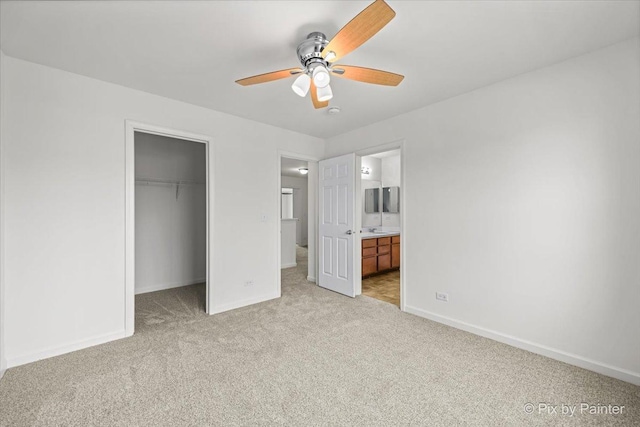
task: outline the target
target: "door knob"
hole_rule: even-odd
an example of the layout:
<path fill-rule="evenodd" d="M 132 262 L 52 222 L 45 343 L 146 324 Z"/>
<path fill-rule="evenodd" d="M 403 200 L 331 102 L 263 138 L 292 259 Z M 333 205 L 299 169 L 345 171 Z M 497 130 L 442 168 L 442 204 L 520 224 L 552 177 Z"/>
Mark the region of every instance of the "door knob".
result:
<path fill-rule="evenodd" d="M 352 235 L 352 230 L 349 230 L 347 231 L 346 232 L 347 235 Z"/>

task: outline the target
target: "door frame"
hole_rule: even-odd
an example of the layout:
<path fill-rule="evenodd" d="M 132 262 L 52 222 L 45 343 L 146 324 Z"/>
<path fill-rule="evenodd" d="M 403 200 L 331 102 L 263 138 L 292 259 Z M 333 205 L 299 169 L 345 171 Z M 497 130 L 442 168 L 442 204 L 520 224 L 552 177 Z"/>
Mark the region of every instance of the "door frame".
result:
<path fill-rule="evenodd" d="M 311 199 L 310 188 L 311 179 L 315 177 L 316 185 L 318 177 L 318 163 L 321 159 L 317 157 L 278 149 L 276 162 L 277 178 L 277 186 L 276 190 L 278 205 L 278 212 L 280 212 L 281 200 L 281 189 L 282 185 L 281 174 L 282 157 L 298 160 L 305 161 L 309 163 L 307 178 L 307 188 L 308 206 Z M 312 249 L 308 238 L 313 235 L 314 239 L 313 252 L 309 251 L 308 260 L 314 259 L 314 275 L 310 276 L 307 269 L 307 280 L 317 284 L 318 270 L 318 227 L 317 223 L 318 209 L 318 192 L 315 185 L 313 199 L 314 203 L 314 210 L 315 217 L 314 221 L 310 221 L 307 214 L 308 242 L 308 248 Z M 282 293 L 281 280 L 281 222 L 279 213 L 276 217 L 276 236 L 277 272 L 276 279 L 277 297 L 281 297 Z M 308 214 L 312 211 L 307 208 Z"/>
<path fill-rule="evenodd" d="M 210 314 L 213 307 L 213 297 L 211 280 L 212 272 L 211 260 L 213 253 L 213 216 L 214 172 L 213 139 L 209 136 L 137 122 L 130 120 L 125 120 L 125 293 L 124 297 L 125 329 L 125 335 L 130 336 L 134 334 L 135 314 L 135 132 L 145 133 L 205 144 L 206 180 L 205 179 L 206 205 L 206 294 L 205 311 Z"/>
<path fill-rule="evenodd" d="M 361 166 L 361 157 L 388 151 L 399 149 L 400 151 L 401 174 L 400 193 L 401 206 L 400 217 L 400 229 L 401 241 L 400 248 L 401 252 L 400 259 L 400 311 L 406 311 L 406 286 L 407 280 L 406 269 L 406 247 L 407 237 L 405 233 L 406 223 L 406 172 L 405 139 L 401 139 L 391 142 L 355 151 L 356 159 L 356 166 L 359 170 Z M 357 261 L 360 266 L 355 269 L 361 272 L 356 275 L 356 295 L 362 294 L 362 279 L 361 270 L 362 254 L 361 233 L 357 233 L 357 237 L 354 243 L 356 246 Z M 361 231 L 362 227 L 361 184 L 361 175 L 356 172 L 356 186 L 355 205 L 358 213 L 356 216 L 356 229 Z"/>

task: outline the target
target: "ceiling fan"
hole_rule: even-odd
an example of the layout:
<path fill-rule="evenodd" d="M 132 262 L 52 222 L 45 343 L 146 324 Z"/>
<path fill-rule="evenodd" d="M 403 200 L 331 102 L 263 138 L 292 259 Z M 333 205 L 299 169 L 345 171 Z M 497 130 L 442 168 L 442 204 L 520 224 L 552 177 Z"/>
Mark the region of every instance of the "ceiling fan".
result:
<path fill-rule="evenodd" d="M 297 48 L 297 52 L 302 68 L 293 68 L 257 75 L 235 81 L 240 85 L 245 86 L 268 82 L 298 75 L 292 86 L 293 91 L 303 98 L 310 91 L 313 104 L 316 109 L 327 107 L 333 95 L 330 85 L 331 75 L 336 75 L 344 78 L 368 83 L 391 86 L 396 86 L 403 80 L 404 76 L 390 72 L 355 66 L 333 64 L 338 60 L 357 48 L 373 36 L 395 17 L 395 12 L 382 0 L 376 0 L 361 12 L 348 23 L 329 41 L 323 33 L 319 32 L 310 33 L 307 37 Z"/>

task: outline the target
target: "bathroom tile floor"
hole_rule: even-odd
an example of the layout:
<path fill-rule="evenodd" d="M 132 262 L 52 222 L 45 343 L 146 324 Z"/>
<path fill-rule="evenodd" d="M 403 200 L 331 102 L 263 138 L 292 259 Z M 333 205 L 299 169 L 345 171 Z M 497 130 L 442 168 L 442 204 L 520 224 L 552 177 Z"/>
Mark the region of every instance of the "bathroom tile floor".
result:
<path fill-rule="evenodd" d="M 400 271 L 398 270 L 366 278 L 362 280 L 362 295 L 364 295 L 393 304 L 399 307 L 400 305 Z"/>

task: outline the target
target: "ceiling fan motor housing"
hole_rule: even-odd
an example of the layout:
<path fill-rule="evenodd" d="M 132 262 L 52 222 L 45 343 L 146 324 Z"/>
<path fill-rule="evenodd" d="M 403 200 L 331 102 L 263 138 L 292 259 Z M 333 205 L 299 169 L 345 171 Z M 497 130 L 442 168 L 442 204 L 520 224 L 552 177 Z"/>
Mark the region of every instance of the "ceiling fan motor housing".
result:
<path fill-rule="evenodd" d="M 311 71 L 315 66 L 320 65 L 329 66 L 328 62 L 323 59 L 321 52 L 327 46 L 329 42 L 324 34 L 320 32 L 313 32 L 308 35 L 306 40 L 299 44 L 297 48 L 297 54 L 301 64 L 307 71 Z"/>

